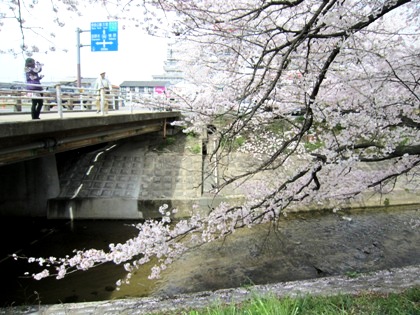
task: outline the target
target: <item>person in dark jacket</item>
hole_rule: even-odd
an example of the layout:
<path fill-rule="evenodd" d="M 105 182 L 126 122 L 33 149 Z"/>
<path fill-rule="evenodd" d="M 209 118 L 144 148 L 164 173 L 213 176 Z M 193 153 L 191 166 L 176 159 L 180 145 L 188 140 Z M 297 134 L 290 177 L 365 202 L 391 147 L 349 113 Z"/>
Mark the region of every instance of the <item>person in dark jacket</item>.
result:
<path fill-rule="evenodd" d="M 32 58 L 27 58 L 25 62 L 26 83 L 31 84 L 27 86 L 27 90 L 34 91 L 34 92 L 29 93 L 32 98 L 32 106 L 31 111 L 32 119 L 39 119 L 40 114 L 43 104 L 43 93 L 37 92 L 35 91 L 42 91 L 43 89 L 40 82 L 44 76 L 39 74 L 42 70 L 42 64 L 36 61 Z"/>

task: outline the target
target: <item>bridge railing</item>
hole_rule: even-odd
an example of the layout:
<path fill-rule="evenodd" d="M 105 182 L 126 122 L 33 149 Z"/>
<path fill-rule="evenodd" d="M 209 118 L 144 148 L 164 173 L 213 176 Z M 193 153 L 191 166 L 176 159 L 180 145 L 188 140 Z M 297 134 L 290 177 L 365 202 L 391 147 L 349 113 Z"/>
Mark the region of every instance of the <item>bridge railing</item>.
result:
<path fill-rule="evenodd" d="M 136 93 L 126 92 L 122 94 L 124 101 L 125 105 L 132 111 L 137 110 L 162 111 L 171 111 L 173 107 L 174 103 L 168 98 L 164 95 L 151 94 L 141 93 Z"/>
<path fill-rule="evenodd" d="M 79 110 L 82 111 L 96 110 L 97 102 L 99 101 L 101 113 L 104 114 L 104 108 L 105 100 L 108 100 L 109 110 L 123 110 L 132 112 L 140 110 L 143 111 L 169 111 L 176 107 L 174 100 L 167 98 L 165 94 L 159 95 L 140 93 L 133 93 L 129 92 L 121 93 L 117 90 L 111 90 L 110 94 L 105 94 L 103 90 L 100 95 L 95 89 L 90 88 L 70 86 L 62 84 L 41 84 L 43 91 L 37 91 L 29 90 L 28 87 L 33 85 L 22 82 L 15 82 L 11 83 L 0 83 L 0 113 L 15 112 L 30 112 L 32 98 L 40 98 L 44 100 L 43 111 L 58 112 L 61 119 L 67 111 Z"/>
<path fill-rule="evenodd" d="M 106 99 L 110 109 L 117 110 L 124 101 L 117 93 L 113 92 L 109 94 L 98 95 L 98 93 L 95 89 L 82 87 L 83 88 L 58 84 L 48 85 L 41 84 L 42 91 L 29 90 L 27 86 L 34 86 L 34 85 L 21 82 L 15 82 L 11 84 L 0 84 L 4 87 L 0 87 L 0 112 L 15 112 L 30 111 L 31 105 L 31 100 L 35 98 L 44 100 L 43 111 L 57 111 L 62 119 L 64 111 L 81 110 L 87 110 L 96 109 L 96 104 L 99 100 L 101 112 L 104 113 L 104 105 Z"/>

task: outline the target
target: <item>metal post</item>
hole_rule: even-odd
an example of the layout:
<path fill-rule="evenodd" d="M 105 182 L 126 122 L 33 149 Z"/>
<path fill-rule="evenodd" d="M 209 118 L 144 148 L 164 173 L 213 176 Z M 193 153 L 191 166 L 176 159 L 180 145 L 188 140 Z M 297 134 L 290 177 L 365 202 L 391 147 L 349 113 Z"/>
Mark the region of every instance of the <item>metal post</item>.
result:
<path fill-rule="evenodd" d="M 61 118 L 63 118 L 62 102 L 61 95 L 61 85 L 59 84 L 57 85 L 56 86 L 56 95 L 57 107 L 60 119 Z"/>
<path fill-rule="evenodd" d="M 100 103 L 101 113 L 103 116 L 105 112 L 104 111 L 105 95 L 105 90 L 106 89 L 102 88 L 100 90 Z"/>
<path fill-rule="evenodd" d="M 82 110 L 86 110 L 86 108 L 85 108 L 83 100 L 84 100 L 82 92 L 83 93 L 84 91 L 79 89 L 79 99 L 80 109 Z"/>
<path fill-rule="evenodd" d="M 81 72 L 80 55 L 80 47 L 81 49 L 80 40 L 80 33 L 82 32 L 80 28 L 78 28 L 76 29 L 77 37 L 77 87 L 81 88 Z"/>
<path fill-rule="evenodd" d="M 115 95 L 113 93 L 112 98 L 112 107 L 114 110 L 118 110 L 119 109 L 118 102 L 118 101 Z"/>
<path fill-rule="evenodd" d="M 163 138 L 166 139 L 167 128 L 166 124 L 167 125 L 166 117 L 163 122 Z"/>

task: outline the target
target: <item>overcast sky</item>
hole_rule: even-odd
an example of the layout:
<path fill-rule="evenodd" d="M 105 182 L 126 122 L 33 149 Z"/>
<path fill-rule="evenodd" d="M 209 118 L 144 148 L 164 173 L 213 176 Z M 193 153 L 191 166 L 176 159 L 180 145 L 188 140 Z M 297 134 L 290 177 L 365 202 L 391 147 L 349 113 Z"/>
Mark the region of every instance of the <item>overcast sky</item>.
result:
<path fill-rule="evenodd" d="M 38 7 L 29 14 L 24 16 L 27 21 L 25 25 L 32 28 L 32 31 L 25 32 L 25 42 L 31 45 L 37 45 L 41 51 L 33 55 L 34 58 L 44 64 L 43 71 L 44 77 L 43 82 L 57 81 L 77 78 L 77 28 L 86 31 L 80 34 L 80 41 L 82 45 L 91 45 L 90 30 L 91 22 L 100 22 L 107 21 L 107 13 L 103 10 L 96 8 L 92 11 L 84 10 L 85 17 L 78 17 L 66 12 L 60 13 L 60 17 L 64 15 L 66 24 L 63 28 L 54 25 L 51 21 L 54 17 L 49 9 Z M 91 48 L 87 46 L 80 48 L 81 77 L 97 78 L 100 72 L 106 71 L 111 83 L 117 85 L 126 80 L 151 80 L 153 74 L 163 74 L 163 63 L 166 58 L 167 50 L 166 40 L 146 35 L 140 28 L 118 21 L 118 52 L 91 52 Z M 14 56 L 10 53 L 0 54 L 0 82 L 24 81 L 23 67 L 26 57 L 21 54 Z M 7 20 L 0 29 L 0 42 L 2 51 L 18 47 L 22 42 L 22 36 L 15 21 Z M 35 33 L 48 37 L 51 32 L 55 32 L 55 39 L 51 43 Z M 48 46 L 55 46 L 57 51 L 51 52 Z"/>

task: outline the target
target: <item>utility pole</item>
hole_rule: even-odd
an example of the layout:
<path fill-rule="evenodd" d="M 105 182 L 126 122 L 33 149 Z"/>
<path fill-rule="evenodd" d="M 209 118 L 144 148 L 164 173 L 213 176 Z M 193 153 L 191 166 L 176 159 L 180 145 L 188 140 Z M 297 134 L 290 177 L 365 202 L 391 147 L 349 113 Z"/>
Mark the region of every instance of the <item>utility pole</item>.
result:
<path fill-rule="evenodd" d="M 81 45 L 80 42 L 80 33 L 85 32 L 89 32 L 91 31 L 82 30 L 79 28 L 76 29 L 77 39 L 77 87 L 81 88 L 81 69 L 80 52 L 80 48 L 86 46 L 91 46 L 89 45 Z"/>

